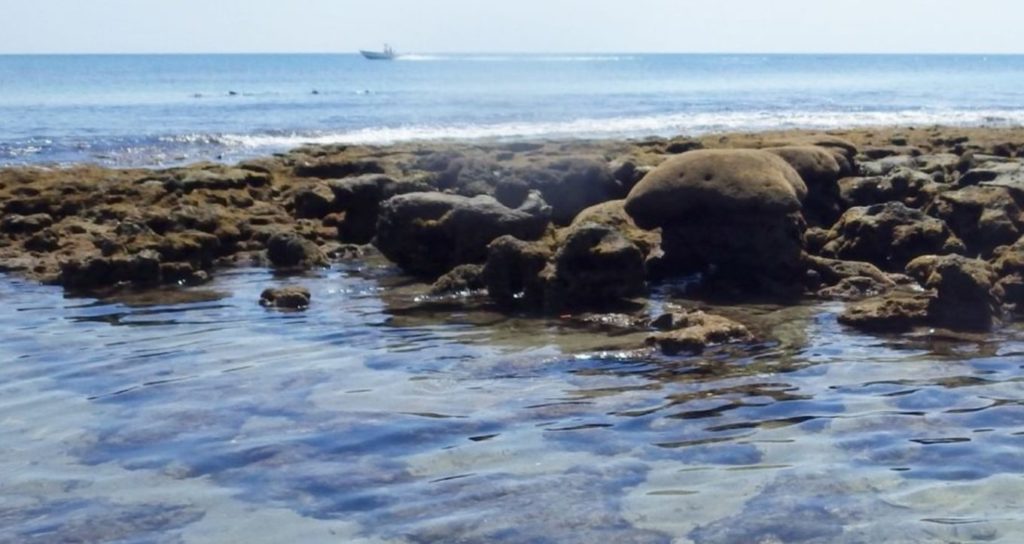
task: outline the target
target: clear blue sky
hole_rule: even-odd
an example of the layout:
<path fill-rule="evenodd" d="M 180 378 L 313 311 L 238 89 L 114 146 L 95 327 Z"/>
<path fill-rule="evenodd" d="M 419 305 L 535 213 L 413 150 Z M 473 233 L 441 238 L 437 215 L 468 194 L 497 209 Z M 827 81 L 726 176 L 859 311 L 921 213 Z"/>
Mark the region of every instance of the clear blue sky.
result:
<path fill-rule="evenodd" d="M 0 53 L 290 52 L 351 52 L 360 48 L 376 48 L 386 40 L 405 52 L 949 52 L 1024 53 L 1024 2 L 1017 0 L 564 0 L 144 0 L 5 0 L 0 13 Z"/>

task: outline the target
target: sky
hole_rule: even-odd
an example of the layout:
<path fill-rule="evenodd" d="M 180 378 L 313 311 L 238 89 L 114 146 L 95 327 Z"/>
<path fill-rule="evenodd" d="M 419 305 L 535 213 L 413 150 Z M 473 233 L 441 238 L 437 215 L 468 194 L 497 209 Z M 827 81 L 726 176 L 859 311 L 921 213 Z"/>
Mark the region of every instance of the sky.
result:
<path fill-rule="evenodd" d="M 894 53 L 1024 53 L 1024 2 L 1013 0 L 410 0 L 1 0 L 0 9 L 0 53 L 139 53 L 352 52 L 392 43 L 400 52 L 423 53 L 493 52 L 557 52 Z"/>

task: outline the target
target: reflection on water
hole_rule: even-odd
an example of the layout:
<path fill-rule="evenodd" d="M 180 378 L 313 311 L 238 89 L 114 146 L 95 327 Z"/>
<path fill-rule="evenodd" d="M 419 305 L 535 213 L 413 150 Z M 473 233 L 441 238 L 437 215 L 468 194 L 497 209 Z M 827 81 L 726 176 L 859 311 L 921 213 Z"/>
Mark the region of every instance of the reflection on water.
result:
<path fill-rule="evenodd" d="M 555 320 L 510 317 L 450 304 L 416 305 L 418 290 L 373 267 L 336 269 L 302 278 L 277 278 L 262 270 L 227 271 L 209 286 L 106 300 L 64 297 L 59 290 L 5 278 L 0 283 L 0 462 L 0 542 L 226 542 L 336 541 L 349 542 L 851 542 L 1020 541 L 1024 536 L 1024 387 L 1024 343 L 1015 329 L 974 338 L 881 338 L 854 334 L 835 324 L 836 305 L 730 308 L 774 341 L 694 358 L 660 358 L 636 351 L 643 334 L 595 333 Z M 263 309 L 255 301 L 267 285 L 300 281 L 313 291 L 313 307 L 300 314 Z"/>

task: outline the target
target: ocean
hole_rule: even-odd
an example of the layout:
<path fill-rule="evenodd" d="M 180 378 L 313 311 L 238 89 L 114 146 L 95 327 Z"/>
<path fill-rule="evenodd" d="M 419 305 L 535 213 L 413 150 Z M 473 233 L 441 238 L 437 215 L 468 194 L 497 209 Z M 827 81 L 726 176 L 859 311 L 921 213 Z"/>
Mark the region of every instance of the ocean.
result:
<path fill-rule="evenodd" d="M 617 138 L 785 128 L 829 128 L 874 125 L 1019 125 L 1024 123 L 1024 56 L 918 55 L 739 55 L 613 54 L 503 55 L 407 55 L 393 62 L 368 61 L 355 54 L 272 55 L 44 55 L 0 57 L 0 164 L 95 162 L 115 166 L 172 164 L 200 160 L 230 160 L 280 151 L 306 143 L 353 143 L 376 144 L 414 140 Z"/>
<path fill-rule="evenodd" d="M 591 544 L 846 543 L 1024 542 L 1024 325 L 1009 322 L 985 334 L 923 329 L 904 334 L 866 334 L 839 323 L 844 302 L 808 297 L 798 302 L 688 300 L 689 278 L 650 284 L 645 302 L 628 315 L 534 315 L 502 311 L 478 297 L 439 297 L 372 251 L 299 273 L 240 263 L 210 270 L 209 282 L 86 294 L 0 271 L 0 544 L 98 543 Z M 0 56 L 0 164 L 164 165 L 265 154 L 309 142 L 383 143 L 421 139 L 536 139 L 637 137 L 714 131 L 903 124 L 1017 125 L 1024 122 L 1024 57 L 676 55 L 414 56 L 394 62 L 370 62 L 352 55 Z M 123 185 L 106 171 L 51 184 L 49 170 L 9 171 L 0 181 L 0 243 L 30 256 L 49 238 L 85 255 L 105 255 L 127 239 L 154 240 L 161 213 L 240 233 L 275 225 L 274 206 L 295 202 L 292 185 L 191 191 L 146 173 L 125 172 Z M 702 354 L 662 355 L 644 349 L 648 327 L 618 328 L 619 320 L 649 322 L 679 303 L 743 321 L 760 340 L 713 347 Z M 265 288 L 308 287 L 313 299 L 304 312 L 265 308 L 257 302 Z M 296 232 L 337 233 L 325 219 L 278 224 Z M 218 236 L 172 232 L 184 246 Z M 53 193 L 52 217 L 31 210 Z M 1011 198 L 992 211 L 1015 215 Z M 235 223 L 227 208 L 251 215 Z M 18 234 L 34 220 L 41 231 Z M 1 270 L 25 265 L 0 259 Z"/>

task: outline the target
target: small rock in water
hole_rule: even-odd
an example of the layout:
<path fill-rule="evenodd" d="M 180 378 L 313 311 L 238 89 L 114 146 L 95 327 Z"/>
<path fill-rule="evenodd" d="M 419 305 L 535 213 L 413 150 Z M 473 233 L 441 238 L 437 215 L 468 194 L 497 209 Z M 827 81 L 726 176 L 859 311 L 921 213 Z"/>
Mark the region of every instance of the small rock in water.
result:
<path fill-rule="evenodd" d="M 260 304 L 267 307 L 271 307 L 287 309 L 305 309 L 310 305 L 311 295 L 307 288 L 300 286 L 286 286 L 278 288 L 268 288 L 261 293 Z"/>

